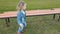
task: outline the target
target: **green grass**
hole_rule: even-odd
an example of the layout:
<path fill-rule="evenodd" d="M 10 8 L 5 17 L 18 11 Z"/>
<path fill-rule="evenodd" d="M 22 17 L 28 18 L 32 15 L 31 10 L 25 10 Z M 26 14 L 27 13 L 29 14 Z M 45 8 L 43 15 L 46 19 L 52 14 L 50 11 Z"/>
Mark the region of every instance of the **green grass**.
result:
<path fill-rule="evenodd" d="M 53 15 L 49 15 L 45 16 L 39 16 L 31 17 L 27 17 L 26 22 L 27 20 L 27 27 L 23 33 L 24 34 L 60 34 L 60 22 L 57 21 L 58 17 L 58 15 L 57 15 L 55 20 L 52 19 Z M 18 26 L 16 19 L 17 18 L 11 18 L 10 21 L 11 19 L 10 27 L 6 27 L 4 19 L 0 20 L 0 34 L 17 34 Z M 2 22 L 2 20 L 3 20 L 3 21 Z"/>
<path fill-rule="evenodd" d="M 60 0 L 24 0 L 27 4 L 27 10 L 40 9 L 45 9 L 56 8 L 60 8 Z M 18 3 L 18 0 L 0 0 L 0 12 L 8 11 L 12 11 L 16 10 L 16 7 Z"/>

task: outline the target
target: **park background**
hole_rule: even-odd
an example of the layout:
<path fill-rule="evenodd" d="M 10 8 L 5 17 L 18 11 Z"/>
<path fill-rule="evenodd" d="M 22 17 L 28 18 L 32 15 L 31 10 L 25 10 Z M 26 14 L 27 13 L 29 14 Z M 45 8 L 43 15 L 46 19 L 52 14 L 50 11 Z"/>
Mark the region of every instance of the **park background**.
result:
<path fill-rule="evenodd" d="M 54 20 L 52 20 L 53 15 L 47 15 L 45 16 L 39 16 L 27 17 L 26 20 L 28 25 L 24 32 L 22 33 L 25 34 L 60 34 L 60 20 L 59 22 L 57 21 L 58 17 L 58 15 L 56 15 L 56 19 Z M 24 0 L 27 4 L 27 9 L 25 10 L 41 10 L 55 8 L 60 8 L 60 0 Z M 0 34 L 17 34 L 18 26 L 16 18 L 11 18 L 10 21 L 11 19 L 10 27 L 6 27 L 5 22 L 5 20 L 4 19 L 0 19 Z M 16 7 L 19 1 L 20 0 L 0 0 L 0 13 L 6 12 L 9 11 L 16 11 Z"/>

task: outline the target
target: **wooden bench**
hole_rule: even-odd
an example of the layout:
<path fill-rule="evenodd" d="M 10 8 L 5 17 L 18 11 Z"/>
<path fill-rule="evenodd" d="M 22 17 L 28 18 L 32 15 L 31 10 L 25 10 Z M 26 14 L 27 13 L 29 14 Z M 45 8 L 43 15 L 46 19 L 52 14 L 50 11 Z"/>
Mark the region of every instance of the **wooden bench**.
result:
<path fill-rule="evenodd" d="M 48 15 L 53 14 L 53 19 L 55 19 L 55 15 L 58 14 L 60 14 L 60 8 L 59 10 L 55 9 L 56 10 L 51 10 L 47 9 L 49 10 L 34 10 L 26 11 L 26 15 L 27 17 L 31 16 L 35 16 Z M 17 17 L 17 11 L 8 11 L 10 12 L 6 12 L 2 14 L 0 14 L 0 19 L 5 19 L 7 27 L 8 25 L 9 27 L 10 19 L 10 18 L 14 18 Z M 60 17 L 60 15 L 58 20 L 59 22 Z"/>

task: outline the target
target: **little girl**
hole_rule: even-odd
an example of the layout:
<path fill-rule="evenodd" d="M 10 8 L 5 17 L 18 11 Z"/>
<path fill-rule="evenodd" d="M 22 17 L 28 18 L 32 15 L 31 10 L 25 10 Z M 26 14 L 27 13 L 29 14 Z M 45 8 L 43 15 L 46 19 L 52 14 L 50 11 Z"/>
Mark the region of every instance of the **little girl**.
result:
<path fill-rule="evenodd" d="M 26 23 L 26 13 L 25 8 L 26 10 L 26 3 L 25 5 L 24 1 L 20 2 L 19 1 L 17 8 L 18 11 L 17 16 L 18 26 L 19 24 L 18 34 L 22 34 L 23 29 L 25 28 L 27 24 Z"/>

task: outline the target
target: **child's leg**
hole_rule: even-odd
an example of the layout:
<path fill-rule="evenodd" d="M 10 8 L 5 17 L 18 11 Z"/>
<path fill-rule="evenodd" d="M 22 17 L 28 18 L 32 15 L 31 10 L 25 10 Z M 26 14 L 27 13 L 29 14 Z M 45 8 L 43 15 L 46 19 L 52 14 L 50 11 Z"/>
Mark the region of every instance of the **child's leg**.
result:
<path fill-rule="evenodd" d="M 22 34 L 22 33 L 24 26 L 21 22 L 19 25 L 18 34 Z"/>

